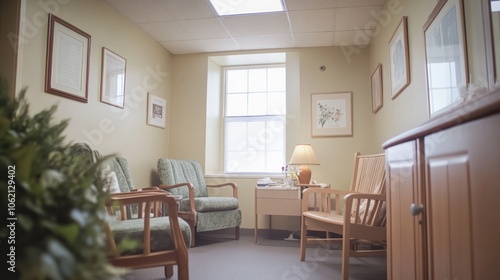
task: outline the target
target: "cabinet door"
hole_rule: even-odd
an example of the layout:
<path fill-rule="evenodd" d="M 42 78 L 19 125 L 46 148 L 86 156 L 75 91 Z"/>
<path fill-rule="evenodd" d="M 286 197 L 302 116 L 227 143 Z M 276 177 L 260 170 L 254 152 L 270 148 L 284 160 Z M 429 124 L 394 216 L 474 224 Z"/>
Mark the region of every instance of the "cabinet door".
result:
<path fill-rule="evenodd" d="M 497 279 L 500 274 L 500 243 L 497 239 L 500 235 L 500 222 L 499 213 L 496 207 L 500 204 L 500 113 L 489 117 L 467 123 L 439 132 L 430 135 L 425 138 L 427 202 L 428 226 L 429 279 Z"/>
<path fill-rule="evenodd" d="M 391 147 L 386 151 L 387 173 L 387 178 L 388 222 L 387 226 L 388 234 L 388 279 L 401 280 L 423 279 L 424 272 L 423 265 L 422 241 L 424 232 L 422 225 L 423 214 L 414 216 L 410 212 L 411 204 L 420 205 L 422 200 L 419 185 L 422 181 L 418 166 L 419 166 L 419 142 L 412 141 Z"/>

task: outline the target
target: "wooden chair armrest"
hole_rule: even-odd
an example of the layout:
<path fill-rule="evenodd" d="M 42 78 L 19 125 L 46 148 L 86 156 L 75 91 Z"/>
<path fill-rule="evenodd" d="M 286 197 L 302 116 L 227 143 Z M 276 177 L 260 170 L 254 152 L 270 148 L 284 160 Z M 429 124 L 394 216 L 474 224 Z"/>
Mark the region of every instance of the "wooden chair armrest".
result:
<path fill-rule="evenodd" d="M 345 213 L 357 213 L 353 220 L 351 215 L 344 215 L 344 223 L 351 223 L 367 225 L 373 226 L 376 220 L 381 214 L 383 204 L 386 200 L 386 195 L 384 194 L 353 193 L 344 196 L 344 201 Z M 363 203 L 365 203 L 364 209 L 361 209 Z M 382 214 L 385 216 L 385 212 Z M 385 219 L 385 217 L 381 218 Z"/>
<path fill-rule="evenodd" d="M 233 196 L 234 198 L 238 198 L 238 187 L 235 183 L 229 182 L 228 183 L 216 184 L 210 185 L 206 185 L 207 187 L 216 188 L 228 186 L 231 186 L 233 191 Z"/>
<path fill-rule="evenodd" d="M 195 196 L 194 191 L 194 187 L 191 183 L 187 182 L 183 182 L 185 183 L 181 183 L 172 185 L 159 185 L 158 188 L 164 190 L 166 190 L 181 187 L 187 187 L 189 192 L 189 203 L 190 207 L 189 213 L 194 214 L 192 213 L 196 213 L 194 199 Z"/>
<path fill-rule="evenodd" d="M 150 186 L 152 187 L 148 187 L 142 188 L 132 189 L 131 192 L 149 191 L 160 191 L 160 189 L 156 186 Z"/>
<path fill-rule="evenodd" d="M 138 189 L 134 189 L 130 192 L 124 193 L 115 193 L 111 194 L 110 198 L 114 201 L 121 198 L 134 197 L 147 193 L 159 193 L 161 194 L 166 193 L 156 187 L 150 187 L 152 188 Z M 121 220 L 125 220 L 129 218 L 127 214 L 126 205 L 122 203 L 120 206 Z M 153 204 L 154 216 L 159 217 L 161 213 L 160 209 L 161 204 L 158 202 Z M 138 211 L 138 218 L 143 218 L 144 207 L 144 203 L 137 203 L 139 208 Z M 110 205 L 106 208 L 111 209 Z M 113 212 L 111 211 L 108 210 L 108 212 Z"/>
<path fill-rule="evenodd" d="M 138 192 L 113 195 L 106 201 L 106 206 L 110 207 L 113 203 L 118 203 L 121 205 L 145 203 L 145 211 L 150 212 L 153 205 L 158 202 L 167 203 L 168 207 L 169 219 L 173 237 L 174 246 L 175 250 L 186 252 L 187 250 L 180 227 L 178 220 L 177 204 L 174 198 L 169 194 L 163 191 L 151 191 L 147 192 Z M 150 215 L 144 215 L 144 233 L 143 242 L 144 246 L 143 251 L 145 255 L 150 254 L 151 250 L 150 240 L 151 242 Z M 107 236 L 110 238 L 111 246 L 114 256 L 118 256 L 118 252 L 116 250 L 116 245 L 113 240 L 112 236 Z M 110 235 L 109 226 L 108 226 L 107 230 Z"/>

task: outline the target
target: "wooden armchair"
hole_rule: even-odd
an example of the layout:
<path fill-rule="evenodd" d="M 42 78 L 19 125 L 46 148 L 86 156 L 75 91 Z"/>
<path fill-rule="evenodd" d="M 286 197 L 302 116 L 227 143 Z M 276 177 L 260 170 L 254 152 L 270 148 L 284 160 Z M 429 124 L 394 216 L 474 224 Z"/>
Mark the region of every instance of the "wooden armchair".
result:
<path fill-rule="evenodd" d="M 164 266 L 165 278 L 173 277 L 173 264 L 178 266 L 178 279 L 189 280 L 188 257 L 187 249 L 190 247 L 191 233 L 189 225 L 177 216 L 177 204 L 174 198 L 164 191 L 150 189 L 146 191 L 136 191 L 128 193 L 113 194 L 107 202 L 108 213 L 115 214 L 114 208 L 121 211 L 118 219 L 108 222 L 107 229 L 108 243 L 110 250 L 109 260 L 114 266 L 130 268 L 142 268 L 160 266 Z M 123 239 L 134 240 L 140 245 L 135 248 L 120 252 L 117 246 Z M 168 216 L 160 217 L 154 216 L 148 213 L 158 213 L 152 210 L 157 203 L 165 203 L 168 208 Z M 139 219 L 128 219 L 123 210 L 125 205 L 137 205 Z"/>
<path fill-rule="evenodd" d="M 349 276 L 349 257 L 354 256 L 363 256 L 386 255 L 386 240 L 385 165 L 385 154 L 363 156 L 356 152 L 351 190 L 342 190 L 318 188 L 311 188 L 304 190 L 302 204 L 301 229 L 300 260 L 304 262 L 307 244 L 314 244 L 342 242 L 342 279 L 347 280 Z M 307 237 L 308 229 L 321 230 L 328 232 L 326 238 Z M 317 209 L 310 209 L 308 203 L 310 195 L 320 196 L 320 202 Z M 381 249 L 360 249 L 359 242 L 377 243 Z M 342 234 L 342 238 L 330 238 L 328 233 Z M 342 214 L 340 202 L 342 196 L 344 210 Z M 333 210 L 332 201 L 336 202 Z"/>
<path fill-rule="evenodd" d="M 158 160 L 157 164 L 161 185 L 157 186 L 179 197 L 179 201 L 180 207 L 179 216 L 187 221 L 191 227 L 192 233 L 192 239 L 191 243 L 194 247 L 195 237 L 195 233 L 231 228 L 235 228 L 235 239 L 239 239 L 239 228 L 242 217 L 238 199 L 238 188 L 236 184 L 230 182 L 216 185 L 207 185 L 199 162 L 192 160 L 169 159 L 163 158 Z M 222 197 L 208 196 L 208 188 L 220 188 L 223 187 L 232 188 L 232 197 Z"/>

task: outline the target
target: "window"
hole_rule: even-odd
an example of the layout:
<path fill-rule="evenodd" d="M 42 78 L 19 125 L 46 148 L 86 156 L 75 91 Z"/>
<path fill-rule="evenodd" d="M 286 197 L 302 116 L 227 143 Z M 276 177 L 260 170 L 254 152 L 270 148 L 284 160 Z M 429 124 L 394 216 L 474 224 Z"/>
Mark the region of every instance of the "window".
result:
<path fill-rule="evenodd" d="M 273 66 L 231 67 L 225 68 L 225 83 L 224 146 L 224 173 L 280 173 L 285 161 L 286 143 L 286 71 L 284 65 Z"/>

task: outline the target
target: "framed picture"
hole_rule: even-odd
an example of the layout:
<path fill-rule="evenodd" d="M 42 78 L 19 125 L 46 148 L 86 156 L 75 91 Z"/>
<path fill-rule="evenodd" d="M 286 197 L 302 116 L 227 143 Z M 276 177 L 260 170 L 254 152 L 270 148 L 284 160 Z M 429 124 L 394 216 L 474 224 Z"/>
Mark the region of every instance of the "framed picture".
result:
<path fill-rule="evenodd" d="M 100 101 L 107 104 L 124 109 L 125 95 L 126 66 L 126 60 L 117 54 L 104 47 L 102 48 L 101 91 Z"/>
<path fill-rule="evenodd" d="M 378 64 L 376 68 L 371 77 L 371 83 L 372 105 L 372 112 L 375 113 L 383 106 L 383 101 L 382 70 L 382 64 Z"/>
<path fill-rule="evenodd" d="M 393 99 L 397 97 L 410 83 L 409 51 L 408 46 L 408 38 L 407 17 L 403 16 L 400 23 L 397 28 L 392 37 L 389 43 L 390 57 L 391 93 L 391 98 Z"/>
<path fill-rule="evenodd" d="M 427 90 L 430 118 L 442 112 L 459 103 L 463 100 L 460 94 L 459 88 L 465 88 L 468 83 L 468 70 L 466 52 L 466 45 L 464 29 L 462 0 L 440 1 L 431 14 L 428 21 L 424 24 L 424 34 L 426 65 Z"/>
<path fill-rule="evenodd" d="M 74 26 L 52 14 L 49 14 L 47 50 L 45 85 L 45 91 L 54 94 L 82 102 L 87 103 L 88 97 L 88 82 L 91 36 Z"/>
<path fill-rule="evenodd" d="M 153 95 L 150 93 L 148 93 L 148 97 L 147 120 L 147 124 L 150 125 L 165 128 L 166 118 L 166 100 L 157 96 Z"/>
<path fill-rule="evenodd" d="M 500 1 L 496 0 L 481 0 L 482 4 L 483 22 L 485 42 L 486 60 L 488 83 L 489 90 L 492 91 L 498 86 L 499 79 L 498 78 L 500 70 Z"/>
<path fill-rule="evenodd" d="M 352 136 L 352 92 L 341 92 L 339 93 L 313 93 L 311 96 L 311 119 L 312 137 Z"/>

